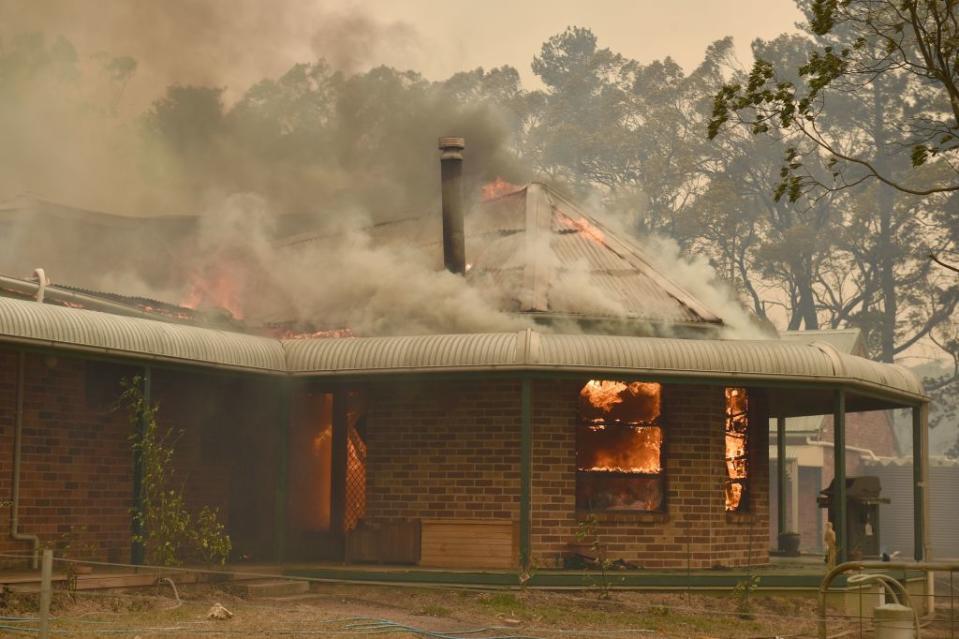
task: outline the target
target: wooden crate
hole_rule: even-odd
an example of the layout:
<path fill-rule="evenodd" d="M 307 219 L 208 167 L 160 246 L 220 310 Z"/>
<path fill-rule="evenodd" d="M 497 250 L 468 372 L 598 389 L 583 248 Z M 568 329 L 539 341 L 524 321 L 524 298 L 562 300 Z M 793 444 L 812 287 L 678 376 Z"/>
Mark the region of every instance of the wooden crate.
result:
<path fill-rule="evenodd" d="M 517 524 L 510 520 L 474 520 L 424 519 L 422 525 L 420 565 L 425 567 L 510 569 L 518 566 L 518 543 Z"/>

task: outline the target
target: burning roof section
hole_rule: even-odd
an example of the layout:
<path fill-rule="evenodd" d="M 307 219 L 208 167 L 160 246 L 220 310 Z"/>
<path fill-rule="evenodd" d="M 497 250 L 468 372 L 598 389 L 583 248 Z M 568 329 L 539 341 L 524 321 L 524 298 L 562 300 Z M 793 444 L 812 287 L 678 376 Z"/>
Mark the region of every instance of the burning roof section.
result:
<path fill-rule="evenodd" d="M 466 279 L 475 285 L 496 291 L 504 310 L 526 314 L 545 321 L 568 319 L 583 322 L 625 321 L 637 324 L 632 328 L 615 325 L 631 334 L 660 334 L 678 326 L 710 331 L 723 325 L 721 319 L 696 298 L 657 269 L 645 255 L 643 249 L 597 220 L 545 185 L 534 183 L 519 187 L 498 181 L 495 188 L 484 189 L 484 200 L 474 203 L 465 217 L 466 255 Z M 390 245 L 414 248 L 430 256 L 437 269 L 443 268 L 443 249 L 439 215 L 410 216 L 376 224 L 362 229 L 373 245 Z M 340 242 L 338 234 L 312 232 L 286 238 L 280 244 L 291 249 L 315 249 Z M 665 331 L 647 330 L 650 325 L 663 326 Z"/>
<path fill-rule="evenodd" d="M 466 219 L 468 279 L 491 278 L 510 292 L 519 312 L 552 317 L 563 316 L 586 319 L 623 318 L 667 325 L 722 325 L 721 319 L 690 294 L 655 268 L 639 246 L 609 228 L 545 185 L 533 183 L 484 201 Z"/>

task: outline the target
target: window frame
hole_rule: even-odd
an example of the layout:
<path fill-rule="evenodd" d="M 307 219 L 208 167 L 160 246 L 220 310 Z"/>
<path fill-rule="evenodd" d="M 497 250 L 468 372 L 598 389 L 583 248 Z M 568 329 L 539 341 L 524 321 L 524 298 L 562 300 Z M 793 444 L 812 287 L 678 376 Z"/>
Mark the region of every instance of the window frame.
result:
<path fill-rule="evenodd" d="M 590 380 L 609 381 L 627 384 L 638 382 L 645 384 L 657 384 L 659 388 L 660 413 L 651 424 L 660 430 L 659 466 L 661 470 L 657 473 L 637 473 L 581 470 L 578 463 L 580 447 L 580 433 L 588 428 L 589 423 L 584 416 L 578 400 L 577 402 L 573 452 L 574 460 L 575 488 L 574 492 L 575 512 L 579 514 L 595 514 L 602 518 L 636 517 L 641 518 L 665 516 L 668 511 L 668 487 L 667 466 L 669 438 L 666 418 L 663 409 L 665 385 L 658 381 L 639 379 L 626 379 L 610 377 L 585 379 L 579 386 L 580 391 Z M 654 509 L 600 508 L 580 502 L 580 483 L 585 475 L 608 476 L 613 474 L 622 477 L 657 481 L 660 495 L 658 507 Z M 618 427 L 629 428 L 627 424 L 614 424 Z"/>
<path fill-rule="evenodd" d="M 753 512 L 752 504 L 753 462 L 754 453 L 753 448 L 754 437 L 751 431 L 754 427 L 752 405 L 753 399 L 749 388 L 742 386 L 723 386 L 724 394 L 723 427 L 723 467 L 724 475 L 723 488 L 724 510 L 727 514 L 745 514 Z M 726 439 L 728 435 L 727 422 L 740 413 L 731 413 L 727 393 L 732 390 L 738 390 L 743 392 L 745 396 L 745 409 L 741 414 L 745 416 L 746 425 L 743 435 L 743 453 L 739 458 L 743 460 L 745 469 L 744 477 L 740 478 L 729 477 L 728 463 L 734 458 L 727 457 L 726 450 Z M 735 508 L 725 507 L 726 490 L 730 485 L 741 485 L 741 494 L 739 502 Z"/>

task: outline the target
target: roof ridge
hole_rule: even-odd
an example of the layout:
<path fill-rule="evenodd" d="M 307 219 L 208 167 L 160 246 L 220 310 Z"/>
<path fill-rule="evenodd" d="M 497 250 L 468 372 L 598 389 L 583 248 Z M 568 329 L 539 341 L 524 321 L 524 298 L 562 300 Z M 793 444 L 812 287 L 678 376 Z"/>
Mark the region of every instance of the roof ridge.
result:
<path fill-rule="evenodd" d="M 639 261 L 648 271 L 648 275 L 671 297 L 697 315 L 705 322 L 723 323 L 722 318 L 694 295 L 663 272 L 645 256 L 645 250 L 628 237 L 623 235 L 617 230 L 611 228 L 593 215 L 586 212 L 580 206 L 547 185 L 542 185 L 548 197 L 555 197 L 573 209 L 577 213 L 604 232 L 603 244 L 611 251 L 628 262 Z M 622 244 L 627 250 L 626 255 L 622 254 L 604 240 L 610 237 Z"/>

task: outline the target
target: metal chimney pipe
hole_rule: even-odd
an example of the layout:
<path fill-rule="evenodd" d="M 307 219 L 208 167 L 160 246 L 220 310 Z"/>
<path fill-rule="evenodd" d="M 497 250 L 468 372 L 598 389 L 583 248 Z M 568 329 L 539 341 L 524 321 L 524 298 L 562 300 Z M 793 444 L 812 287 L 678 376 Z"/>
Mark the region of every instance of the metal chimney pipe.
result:
<path fill-rule="evenodd" d="M 444 266 L 447 270 L 456 274 L 466 274 L 463 199 L 462 174 L 463 151 L 465 147 L 465 139 L 458 137 L 440 137 L 439 143 L 441 166 L 443 235 Z"/>

